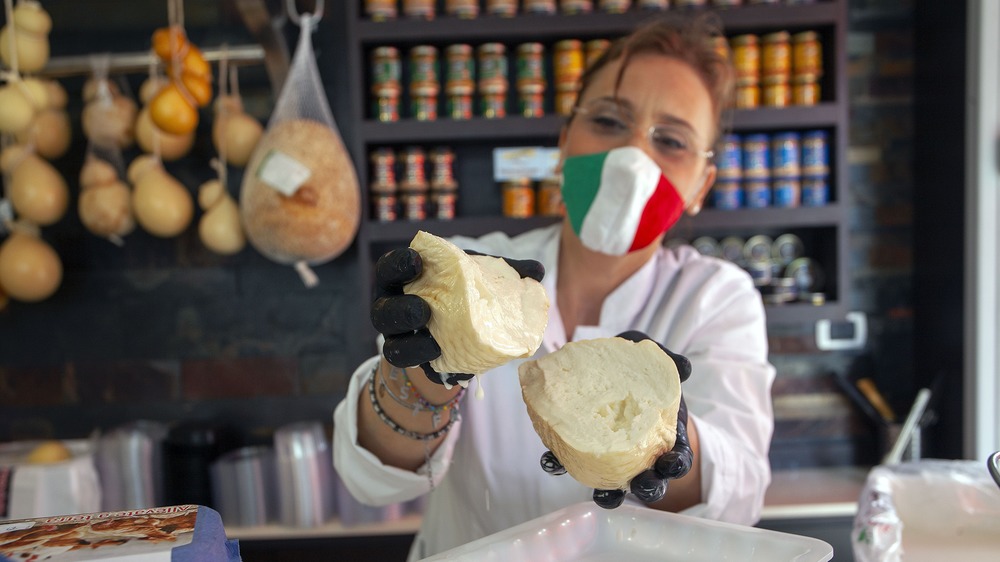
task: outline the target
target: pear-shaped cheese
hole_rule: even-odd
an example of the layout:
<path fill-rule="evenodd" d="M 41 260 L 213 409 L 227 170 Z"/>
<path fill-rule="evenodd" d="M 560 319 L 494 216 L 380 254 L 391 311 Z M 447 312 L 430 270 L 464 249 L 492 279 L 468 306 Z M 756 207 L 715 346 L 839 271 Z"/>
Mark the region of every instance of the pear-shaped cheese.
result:
<path fill-rule="evenodd" d="M 523 278 L 501 258 L 486 256 L 471 256 L 450 242 L 420 230 L 409 245 L 420 254 L 423 264 L 422 275 L 404 287 L 404 293 L 421 296 L 429 305 L 432 313 L 427 327 L 442 349 L 441 356 L 430 363 L 438 372 L 481 374 L 517 358 L 530 357 L 540 345 L 547 321 L 549 302 L 542 284 L 530 278 Z"/>
<path fill-rule="evenodd" d="M 632 477 L 653 466 L 658 457 L 672 448 L 676 439 L 676 424 L 681 395 L 679 374 L 673 361 L 654 341 L 646 340 L 636 343 L 622 338 L 615 337 L 571 342 L 555 352 L 519 366 L 519 377 L 524 401 L 536 432 L 574 479 L 591 488 L 627 490 Z"/>

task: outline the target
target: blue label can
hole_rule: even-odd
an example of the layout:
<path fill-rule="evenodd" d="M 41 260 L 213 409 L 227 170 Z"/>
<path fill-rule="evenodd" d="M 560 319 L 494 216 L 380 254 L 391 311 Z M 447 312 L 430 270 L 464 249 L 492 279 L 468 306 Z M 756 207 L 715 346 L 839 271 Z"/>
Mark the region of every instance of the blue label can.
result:
<path fill-rule="evenodd" d="M 801 182 L 801 205 L 809 207 L 823 206 L 829 203 L 829 191 L 828 180 L 825 176 L 821 177 L 808 176 L 803 178 Z"/>
<path fill-rule="evenodd" d="M 739 135 L 733 134 L 727 134 L 722 139 L 719 156 L 716 160 L 717 172 L 717 177 L 724 180 L 733 179 L 740 179 L 742 175 L 742 141 Z"/>
<path fill-rule="evenodd" d="M 747 180 L 744 185 L 746 208 L 765 208 L 771 206 L 771 190 L 770 181 L 766 180 Z"/>
<path fill-rule="evenodd" d="M 800 134 L 793 132 L 782 132 L 774 135 L 771 140 L 771 153 L 772 159 L 771 172 L 773 176 L 793 177 L 799 176 L 801 172 L 800 157 Z"/>
<path fill-rule="evenodd" d="M 799 206 L 800 202 L 801 183 L 798 177 L 784 177 L 780 178 L 776 178 L 773 183 L 773 203 L 775 207 L 790 208 Z"/>
<path fill-rule="evenodd" d="M 723 210 L 734 210 L 744 207 L 744 196 L 740 181 L 719 181 L 712 187 L 713 197 L 712 201 L 715 208 Z"/>
<path fill-rule="evenodd" d="M 744 137 L 742 145 L 743 151 L 743 174 L 744 178 L 770 178 L 770 146 L 768 134 L 752 134 Z"/>
<path fill-rule="evenodd" d="M 826 132 L 821 130 L 817 130 L 804 133 L 801 140 L 802 148 L 802 174 L 812 176 L 821 176 L 829 174 L 829 152 Z"/>

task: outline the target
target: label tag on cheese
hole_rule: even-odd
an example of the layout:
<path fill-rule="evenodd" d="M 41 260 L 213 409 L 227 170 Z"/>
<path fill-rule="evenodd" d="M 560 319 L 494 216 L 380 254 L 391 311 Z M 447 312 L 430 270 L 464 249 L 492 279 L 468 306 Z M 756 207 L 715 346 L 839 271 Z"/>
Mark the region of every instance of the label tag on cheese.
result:
<path fill-rule="evenodd" d="M 257 174 L 259 179 L 274 189 L 289 197 L 293 195 L 311 177 L 311 170 L 307 167 L 290 156 L 277 150 L 272 150 L 265 156 L 263 161 L 258 168 Z"/>

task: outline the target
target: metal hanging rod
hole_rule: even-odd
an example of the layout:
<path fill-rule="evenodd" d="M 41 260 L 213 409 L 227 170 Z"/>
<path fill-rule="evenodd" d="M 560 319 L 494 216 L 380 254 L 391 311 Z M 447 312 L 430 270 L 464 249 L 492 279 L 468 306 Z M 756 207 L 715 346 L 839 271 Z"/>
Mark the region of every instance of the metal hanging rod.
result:
<path fill-rule="evenodd" d="M 261 45 L 231 45 L 226 48 L 203 49 L 202 53 L 208 62 L 218 62 L 222 57 L 225 50 L 229 65 L 240 65 L 263 64 L 265 60 L 265 50 Z M 90 74 L 93 69 L 90 55 L 53 57 L 39 74 L 43 76 L 55 78 Z M 155 57 L 151 51 L 127 53 L 110 53 L 110 60 L 109 73 L 132 73 L 147 72 Z"/>

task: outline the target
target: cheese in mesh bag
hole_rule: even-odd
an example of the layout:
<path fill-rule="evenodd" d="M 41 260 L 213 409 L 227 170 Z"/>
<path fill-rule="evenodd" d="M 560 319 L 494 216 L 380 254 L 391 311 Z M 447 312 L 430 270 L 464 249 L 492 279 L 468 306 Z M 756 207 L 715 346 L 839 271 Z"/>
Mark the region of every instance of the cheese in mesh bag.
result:
<path fill-rule="evenodd" d="M 318 265 L 334 259 L 346 250 L 356 235 L 360 219 L 360 194 L 356 172 L 341 138 L 327 101 L 311 45 L 311 33 L 318 19 L 311 14 L 301 14 L 300 19 L 300 36 L 288 75 L 266 129 L 248 162 L 241 187 L 240 209 L 248 240 L 257 251 L 276 262 L 295 266 L 307 286 L 315 285 L 317 280 L 309 265 Z"/>

